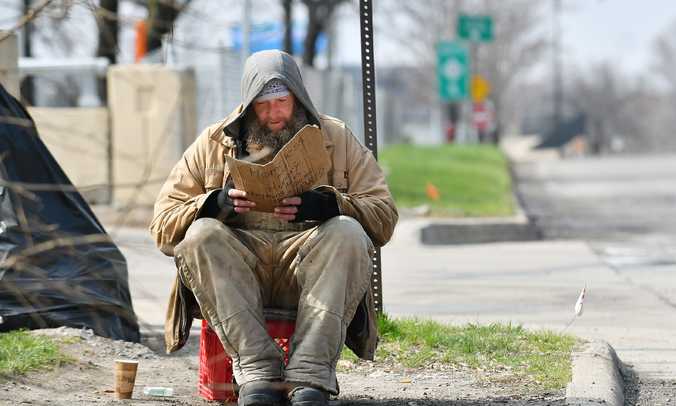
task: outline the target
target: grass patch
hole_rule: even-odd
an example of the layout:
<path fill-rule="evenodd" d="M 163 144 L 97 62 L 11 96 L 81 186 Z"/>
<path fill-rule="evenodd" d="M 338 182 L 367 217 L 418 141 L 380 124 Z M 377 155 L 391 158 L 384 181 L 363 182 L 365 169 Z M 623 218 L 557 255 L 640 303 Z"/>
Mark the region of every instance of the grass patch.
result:
<path fill-rule="evenodd" d="M 547 331 L 529 331 L 520 326 L 502 324 L 453 326 L 416 319 L 391 319 L 383 315 L 378 321 L 381 340 L 376 355 L 377 360 L 412 368 L 420 368 L 440 363 L 467 366 L 473 369 L 488 371 L 501 371 L 508 370 L 517 377 L 526 379 L 545 389 L 561 389 L 571 380 L 571 352 L 577 341 L 575 337 Z M 343 357 L 354 362 L 354 355 L 344 350 Z"/>
<path fill-rule="evenodd" d="M 378 158 L 386 171 L 388 184 L 398 205 L 402 207 L 413 207 L 426 204 L 430 206 L 432 214 L 457 217 L 472 216 L 508 216 L 514 213 L 511 178 L 506 158 L 497 147 L 490 145 L 451 145 L 423 146 L 403 144 L 390 146 L 384 149 Z M 427 193 L 427 183 L 434 185 L 439 193 L 439 200 L 432 200 Z"/>
<path fill-rule="evenodd" d="M 60 352 L 58 343 L 49 337 L 37 335 L 32 335 L 30 332 L 23 330 L 4 333 L 0 333 L 0 376 L 5 375 L 12 375 L 23 374 L 31 370 L 48 368 L 72 361 L 70 358 Z"/>

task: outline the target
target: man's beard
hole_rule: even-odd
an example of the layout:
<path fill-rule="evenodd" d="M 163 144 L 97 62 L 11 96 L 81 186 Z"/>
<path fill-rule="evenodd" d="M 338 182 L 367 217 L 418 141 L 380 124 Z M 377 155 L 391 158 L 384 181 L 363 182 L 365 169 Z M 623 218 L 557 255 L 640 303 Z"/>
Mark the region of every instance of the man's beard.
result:
<path fill-rule="evenodd" d="M 281 130 L 275 131 L 270 130 L 266 125 L 259 122 L 253 112 L 247 114 L 246 122 L 247 130 L 246 140 L 247 146 L 258 145 L 270 148 L 275 154 L 301 129 L 308 123 L 306 109 L 297 101 L 294 107 L 294 112 L 286 124 Z"/>

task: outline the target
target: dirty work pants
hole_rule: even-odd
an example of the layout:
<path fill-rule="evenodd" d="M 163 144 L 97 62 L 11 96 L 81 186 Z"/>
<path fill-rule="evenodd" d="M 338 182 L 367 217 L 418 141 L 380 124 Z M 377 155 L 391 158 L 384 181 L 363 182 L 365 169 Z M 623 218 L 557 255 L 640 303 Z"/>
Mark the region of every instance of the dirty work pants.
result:
<path fill-rule="evenodd" d="M 346 331 L 360 301 L 368 289 L 370 281 L 372 244 L 360 224 L 351 217 L 338 216 L 305 231 L 283 231 L 249 230 L 228 227 L 218 220 L 207 218 L 198 219 L 189 228 L 184 239 L 175 249 L 182 281 L 194 294 L 202 313 L 219 337 L 228 355 L 232 358 L 234 376 L 240 385 L 257 380 L 284 381 L 290 384 L 310 385 L 337 394 L 335 368 L 345 340 Z M 289 362 L 285 369 L 283 362 L 283 352 L 267 334 L 263 314 L 263 307 L 297 310 L 296 329 L 291 341 Z"/>

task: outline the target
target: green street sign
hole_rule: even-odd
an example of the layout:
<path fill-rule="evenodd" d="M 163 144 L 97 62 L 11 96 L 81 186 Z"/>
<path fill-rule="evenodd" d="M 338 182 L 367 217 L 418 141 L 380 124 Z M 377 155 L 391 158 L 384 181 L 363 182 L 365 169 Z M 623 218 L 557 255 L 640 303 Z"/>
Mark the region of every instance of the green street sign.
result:
<path fill-rule="evenodd" d="M 462 43 L 449 41 L 437 43 L 436 47 L 437 55 L 437 74 L 439 86 L 440 97 L 442 101 L 451 102 L 465 100 L 469 97 L 470 77 L 469 54 L 468 50 Z"/>
<path fill-rule="evenodd" d="M 464 15 L 460 14 L 458 18 L 457 29 L 458 38 L 476 42 L 491 42 L 493 39 L 493 22 L 491 16 L 478 16 Z"/>

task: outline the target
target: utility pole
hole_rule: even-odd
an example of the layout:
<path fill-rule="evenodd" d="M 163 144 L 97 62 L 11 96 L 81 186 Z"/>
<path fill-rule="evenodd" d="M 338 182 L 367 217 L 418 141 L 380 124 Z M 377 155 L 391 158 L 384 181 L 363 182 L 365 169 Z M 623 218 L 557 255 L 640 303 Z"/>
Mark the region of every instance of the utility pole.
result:
<path fill-rule="evenodd" d="M 561 44 L 562 31 L 561 22 L 561 0 L 553 0 L 553 28 L 553 45 L 552 49 L 553 63 L 553 93 L 554 133 L 556 135 L 560 129 L 562 122 L 563 94 L 562 77 Z"/>
<path fill-rule="evenodd" d="M 251 19 L 251 0 L 244 0 L 243 9 L 242 38 L 241 59 L 243 64 L 246 59 L 249 55 L 250 45 Z"/>

